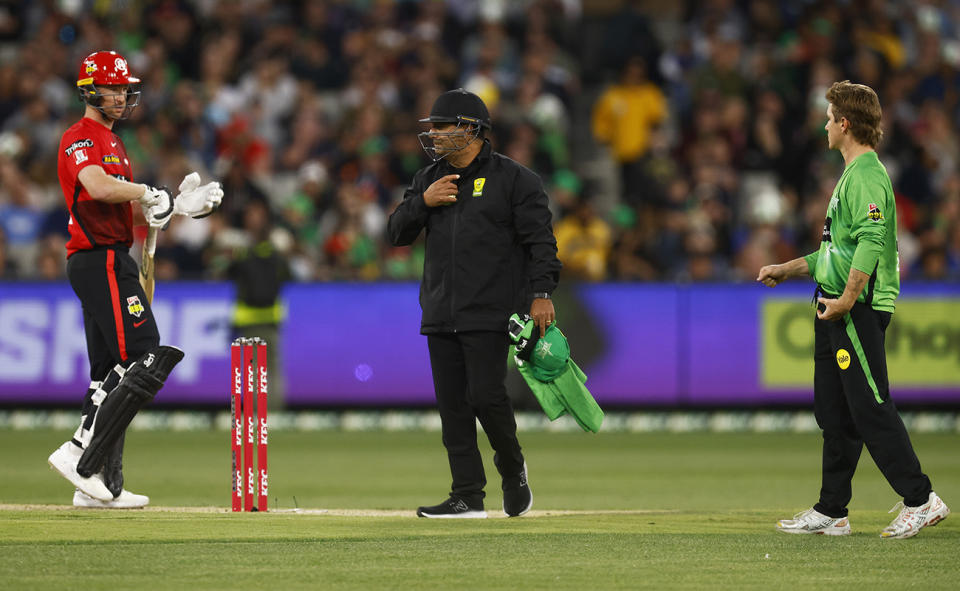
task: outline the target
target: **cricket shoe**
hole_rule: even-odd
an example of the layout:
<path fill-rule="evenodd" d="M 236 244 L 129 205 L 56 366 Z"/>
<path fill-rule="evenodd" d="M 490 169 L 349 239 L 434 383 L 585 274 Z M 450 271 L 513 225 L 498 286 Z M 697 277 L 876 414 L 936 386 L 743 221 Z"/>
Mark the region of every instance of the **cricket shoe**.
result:
<path fill-rule="evenodd" d="M 503 511 L 509 517 L 513 517 L 520 516 L 526 513 L 531 509 L 533 501 L 533 495 L 528 483 L 528 475 L 526 463 L 524 461 L 523 470 L 519 475 L 511 478 L 504 478 L 502 487 L 503 493 Z"/>
<path fill-rule="evenodd" d="M 76 487 L 92 498 L 106 502 L 113 500 L 113 496 L 98 473 L 89 477 L 82 477 L 77 471 L 77 465 L 83 453 L 83 449 L 68 440 L 48 457 L 48 462 L 52 468 L 58 472 Z"/>
<path fill-rule="evenodd" d="M 905 539 L 914 536 L 924 527 L 936 525 L 950 514 L 950 510 L 935 492 L 931 491 L 926 503 L 917 507 L 905 506 L 902 501 L 897 503 L 890 512 L 900 509 L 898 516 L 892 523 L 881 532 L 881 537 L 885 539 Z"/>
<path fill-rule="evenodd" d="M 95 499 L 84 493 L 80 490 L 76 488 L 73 500 L 73 506 L 77 507 L 111 509 L 131 509 L 142 508 L 149 503 L 149 497 L 145 495 L 136 494 L 123 489 L 118 497 L 114 498 L 110 501 L 102 501 Z"/>
<path fill-rule="evenodd" d="M 812 508 L 797 514 L 791 519 L 779 520 L 776 525 L 776 529 L 785 533 L 798 534 L 813 534 L 838 536 L 851 534 L 851 528 L 847 517 L 837 518 L 829 517 Z"/>
<path fill-rule="evenodd" d="M 419 517 L 432 518 L 487 518 L 487 514 L 483 507 L 482 502 L 471 505 L 461 498 L 450 497 L 449 499 L 435 506 L 422 506 L 417 509 L 417 514 Z"/>

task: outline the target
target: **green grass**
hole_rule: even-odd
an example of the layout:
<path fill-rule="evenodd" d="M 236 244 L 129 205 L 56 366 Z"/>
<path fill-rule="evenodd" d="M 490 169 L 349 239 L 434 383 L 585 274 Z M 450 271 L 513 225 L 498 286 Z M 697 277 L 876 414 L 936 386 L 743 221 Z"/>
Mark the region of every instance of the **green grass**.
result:
<path fill-rule="evenodd" d="M 779 434 L 634 434 L 522 433 L 537 513 L 520 518 L 446 522 L 413 518 L 413 507 L 442 500 L 450 482 L 438 432 L 278 432 L 271 433 L 270 463 L 271 509 L 306 509 L 407 510 L 407 515 L 370 515 L 145 511 L 111 511 L 37 509 L 0 511 L 0 581 L 8 589 L 116 589 L 499 588 L 753 588 L 953 588 L 960 572 L 960 519 L 956 516 L 906 542 L 880 540 L 877 534 L 893 517 L 886 512 L 898 500 L 865 452 L 855 481 L 851 517 L 855 535 L 843 538 L 783 535 L 773 530 L 775 520 L 811 506 L 819 489 L 819 435 Z M 229 453 L 227 432 L 136 432 L 129 433 L 125 472 L 129 489 L 150 495 L 154 507 L 228 507 Z M 1 430 L 0 441 L 6 460 L 0 475 L 0 504 L 68 504 L 73 490 L 45 465 L 45 458 L 69 432 Z M 956 435 L 917 435 L 913 441 L 926 471 L 947 502 L 960 506 L 960 438 Z M 499 480 L 484 446 L 490 480 L 486 507 L 492 514 L 500 509 Z"/>

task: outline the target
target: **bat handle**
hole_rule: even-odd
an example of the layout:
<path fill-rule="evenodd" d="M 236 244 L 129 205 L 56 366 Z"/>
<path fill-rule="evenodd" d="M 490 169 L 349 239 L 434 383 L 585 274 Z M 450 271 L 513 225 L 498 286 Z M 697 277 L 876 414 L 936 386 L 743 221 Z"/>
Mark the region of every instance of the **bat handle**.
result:
<path fill-rule="evenodd" d="M 152 257 L 155 253 L 158 233 L 158 228 L 150 227 L 148 231 L 147 235 L 145 239 L 144 249 L 147 254 Z"/>

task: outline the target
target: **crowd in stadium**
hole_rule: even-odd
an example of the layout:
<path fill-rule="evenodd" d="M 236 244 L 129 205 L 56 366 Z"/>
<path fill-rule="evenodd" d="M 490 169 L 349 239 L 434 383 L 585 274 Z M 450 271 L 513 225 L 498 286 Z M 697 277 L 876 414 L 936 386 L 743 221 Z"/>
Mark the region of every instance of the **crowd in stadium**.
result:
<path fill-rule="evenodd" d="M 383 237 L 386 220 L 416 170 L 427 162 L 417 137 L 432 102 L 442 91 L 462 86 L 482 97 L 492 114 L 494 148 L 539 173 L 549 193 L 565 280 L 752 281 L 760 267 L 816 250 L 830 191 L 842 172 L 842 158 L 825 148 L 825 89 L 839 79 L 873 86 L 882 102 L 884 138 L 878 150 L 897 194 L 902 277 L 911 279 L 960 280 L 960 4 L 937 0 L 776 1 L 695 0 L 671 6 L 645 1 L 302 0 L 295 2 L 187 0 L 0 3 L 0 279 L 62 280 L 68 217 L 55 172 L 60 134 L 83 114 L 75 87 L 80 60 L 93 51 L 114 48 L 129 59 L 132 72 L 143 80 L 141 105 L 117 129 L 136 164 L 133 180 L 175 188 L 189 170 L 222 182 L 225 194 L 220 212 L 201 220 L 177 217 L 159 241 L 156 276 L 162 280 L 223 277 L 234 251 L 263 234 L 284 254 L 297 281 L 418 279 L 423 259 L 419 247 L 391 248 Z"/>

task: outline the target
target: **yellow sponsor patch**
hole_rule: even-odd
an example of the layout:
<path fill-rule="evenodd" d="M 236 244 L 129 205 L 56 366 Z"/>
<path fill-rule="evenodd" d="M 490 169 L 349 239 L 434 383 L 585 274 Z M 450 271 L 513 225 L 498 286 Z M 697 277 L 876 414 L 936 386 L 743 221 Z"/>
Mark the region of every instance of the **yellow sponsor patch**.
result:
<path fill-rule="evenodd" d="M 85 78 L 77 81 L 77 87 L 81 86 L 88 85 L 93 83 L 93 77 L 88 77 L 90 78 Z"/>
<path fill-rule="evenodd" d="M 845 370 L 849 367 L 851 359 L 850 354 L 844 349 L 838 349 L 836 356 L 837 363 L 841 370 Z"/>
<path fill-rule="evenodd" d="M 127 305 L 128 313 L 138 318 L 139 318 L 144 311 L 144 308 L 141 303 L 138 296 L 134 295 L 127 298 Z"/>
<path fill-rule="evenodd" d="M 102 162 L 106 164 L 120 164 L 120 158 L 115 155 L 107 155 L 102 158 Z"/>
<path fill-rule="evenodd" d="M 482 192 L 485 184 L 485 178 L 478 178 L 474 180 L 474 187 L 473 191 L 472 196 L 478 197 L 482 196 Z"/>

